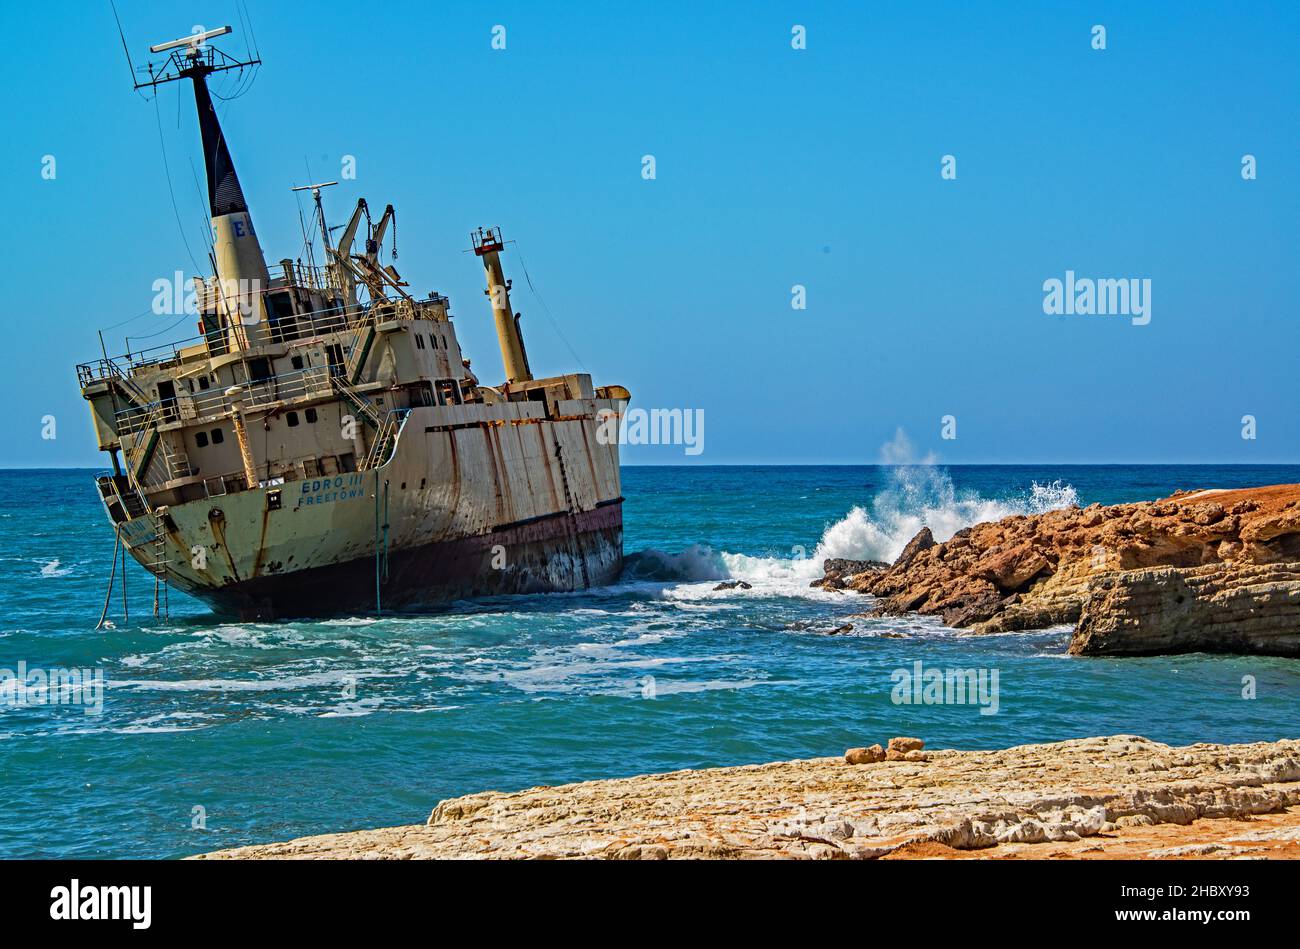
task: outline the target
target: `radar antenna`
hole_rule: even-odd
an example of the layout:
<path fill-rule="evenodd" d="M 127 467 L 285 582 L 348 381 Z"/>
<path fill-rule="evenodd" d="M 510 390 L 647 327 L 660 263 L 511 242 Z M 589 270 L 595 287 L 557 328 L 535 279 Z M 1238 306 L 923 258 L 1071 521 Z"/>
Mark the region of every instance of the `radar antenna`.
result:
<path fill-rule="evenodd" d="M 169 53 L 168 58 L 158 65 L 150 61 L 142 71 L 146 71 L 150 78 L 135 83 L 135 89 L 154 88 L 164 83 L 192 77 L 205 77 L 209 74 L 239 68 L 243 68 L 262 64 L 258 56 L 240 61 L 207 42 L 212 39 L 232 33 L 232 27 L 228 25 L 217 29 L 198 32 L 191 35 L 151 46 L 150 53 Z"/>
<path fill-rule="evenodd" d="M 329 236 L 330 230 L 327 224 L 322 204 L 321 189 L 326 187 L 338 185 L 338 181 L 329 181 L 291 187 L 291 192 L 311 191 L 316 208 L 323 244 L 327 253 L 327 258 L 332 249 Z"/>

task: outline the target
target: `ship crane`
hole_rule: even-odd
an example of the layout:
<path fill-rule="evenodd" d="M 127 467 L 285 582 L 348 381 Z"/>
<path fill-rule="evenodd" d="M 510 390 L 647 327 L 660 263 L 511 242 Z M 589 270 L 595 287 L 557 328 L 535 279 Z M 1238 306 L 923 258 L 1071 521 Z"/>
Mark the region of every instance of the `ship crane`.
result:
<path fill-rule="evenodd" d="M 365 284 L 370 293 L 371 303 L 382 301 L 390 289 L 406 300 L 412 299 L 406 289 L 409 285 L 391 265 L 384 266 L 379 263 L 379 248 L 389 225 L 395 218 L 395 210 L 392 204 L 387 205 L 379 224 L 370 229 L 365 254 L 352 254 L 351 249 L 363 215 L 369 220 L 369 208 L 363 197 L 358 203 L 335 249 L 326 244 L 326 250 L 331 259 L 331 269 L 338 275 L 348 306 L 356 306 L 355 284 L 358 280 Z"/>

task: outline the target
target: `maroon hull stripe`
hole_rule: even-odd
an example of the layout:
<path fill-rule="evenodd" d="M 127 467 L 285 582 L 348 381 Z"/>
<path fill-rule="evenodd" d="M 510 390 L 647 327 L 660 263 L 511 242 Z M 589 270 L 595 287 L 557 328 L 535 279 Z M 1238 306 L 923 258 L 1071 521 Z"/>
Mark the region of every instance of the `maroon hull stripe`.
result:
<path fill-rule="evenodd" d="M 496 594 L 560 592 L 607 584 L 616 580 L 622 568 L 622 499 L 575 515 L 554 515 L 496 529 L 487 534 L 389 551 L 387 577 L 380 585 L 383 610 L 414 610 L 442 606 L 456 600 Z M 275 575 L 266 575 L 217 589 L 194 591 L 218 612 L 249 620 L 375 612 L 375 556 L 370 555 L 345 562 Z"/>

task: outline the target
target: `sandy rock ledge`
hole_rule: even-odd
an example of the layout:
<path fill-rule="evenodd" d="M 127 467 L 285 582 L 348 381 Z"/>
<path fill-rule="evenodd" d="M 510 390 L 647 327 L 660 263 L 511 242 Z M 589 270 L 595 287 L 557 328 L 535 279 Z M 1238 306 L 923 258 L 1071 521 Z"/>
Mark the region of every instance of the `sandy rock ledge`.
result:
<path fill-rule="evenodd" d="M 914 857 L 1300 857 L 1300 741 L 1172 747 L 1135 736 L 1118 735 L 990 751 L 911 750 L 927 759 L 848 762 L 842 757 L 670 773 L 529 789 L 512 793 L 487 792 L 446 800 L 436 806 L 426 824 L 309 837 L 206 854 L 201 859 L 294 858 L 408 859 L 413 858 L 589 858 L 622 859 L 737 858 L 851 859 Z"/>

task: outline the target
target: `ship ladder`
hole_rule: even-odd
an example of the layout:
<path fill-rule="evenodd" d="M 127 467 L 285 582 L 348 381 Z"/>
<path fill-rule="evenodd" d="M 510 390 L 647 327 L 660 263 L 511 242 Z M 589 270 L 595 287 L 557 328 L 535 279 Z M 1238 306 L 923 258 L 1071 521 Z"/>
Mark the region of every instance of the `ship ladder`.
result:
<path fill-rule="evenodd" d="M 148 413 L 140 429 L 136 434 L 127 453 L 127 470 L 136 489 L 143 494 L 143 482 L 160 441 L 160 434 L 157 427 L 161 414 L 161 406 L 155 405 Z"/>
<path fill-rule="evenodd" d="M 395 440 L 399 429 L 407 414 L 407 410 L 397 409 L 390 412 L 385 418 L 375 437 L 369 453 L 362 465 L 361 470 L 367 470 L 378 467 L 385 463 Z"/>
<path fill-rule="evenodd" d="M 166 532 L 162 517 L 157 510 L 150 512 L 155 529 L 155 536 L 152 549 L 153 555 L 148 567 L 155 577 L 153 605 L 153 616 L 158 617 L 160 610 L 160 592 L 163 619 L 169 619 L 169 564 L 166 545 Z"/>
<path fill-rule="evenodd" d="M 376 410 L 366 398 L 350 384 L 343 379 L 335 376 L 332 381 L 336 391 L 355 409 L 372 428 L 378 429 L 381 425 L 381 420 Z"/>
<path fill-rule="evenodd" d="M 349 383 L 355 386 L 359 381 L 376 336 L 376 329 L 373 316 L 357 329 L 345 366 L 345 375 Z"/>

